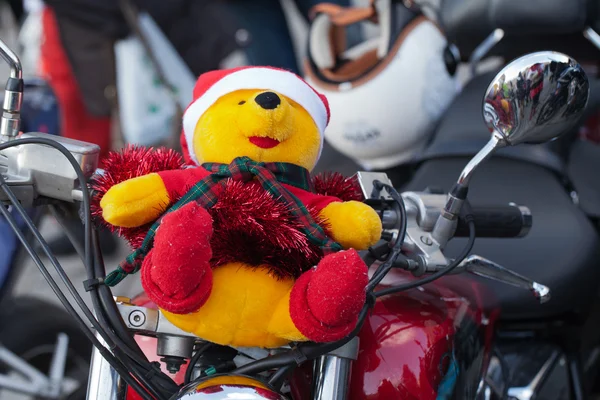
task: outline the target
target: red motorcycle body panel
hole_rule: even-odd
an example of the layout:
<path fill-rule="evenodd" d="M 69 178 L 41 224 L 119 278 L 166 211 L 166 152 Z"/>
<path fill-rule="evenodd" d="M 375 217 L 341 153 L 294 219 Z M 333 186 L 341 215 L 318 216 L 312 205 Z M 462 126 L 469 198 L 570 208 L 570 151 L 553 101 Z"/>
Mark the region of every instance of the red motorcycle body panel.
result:
<path fill-rule="evenodd" d="M 497 310 L 483 311 L 484 288 L 473 281 L 456 277 L 450 277 L 418 289 L 413 289 L 400 294 L 383 297 L 378 301 L 360 333 L 360 347 L 358 359 L 353 363 L 349 394 L 350 400 L 385 400 L 389 399 L 408 400 L 463 399 L 473 398 L 489 360 L 493 336 L 493 323 L 497 315 Z M 292 383 L 292 392 L 294 400 L 309 399 L 312 379 L 312 369 L 308 366 L 295 372 Z M 391 277 L 394 285 L 406 282 L 404 276 Z M 486 304 L 491 302 L 487 297 Z"/>
<path fill-rule="evenodd" d="M 358 359 L 353 363 L 350 387 L 350 400 L 413 400 L 462 399 L 473 398 L 489 359 L 497 310 L 484 310 L 483 304 L 491 304 L 484 287 L 474 281 L 460 277 L 447 277 L 423 287 L 379 299 L 360 333 L 360 347 Z M 310 400 L 312 377 L 312 365 L 307 363 L 296 370 L 290 381 L 293 400 Z M 151 361 L 158 360 L 156 354 L 156 338 L 137 337 L 138 342 Z M 386 277 L 385 286 L 401 284 L 411 279 L 401 272 Z M 133 301 L 137 305 L 151 306 L 145 296 L 140 296 Z M 184 365 L 175 379 L 179 384 L 183 381 Z M 130 391 L 127 399 L 134 400 L 140 398 Z"/>

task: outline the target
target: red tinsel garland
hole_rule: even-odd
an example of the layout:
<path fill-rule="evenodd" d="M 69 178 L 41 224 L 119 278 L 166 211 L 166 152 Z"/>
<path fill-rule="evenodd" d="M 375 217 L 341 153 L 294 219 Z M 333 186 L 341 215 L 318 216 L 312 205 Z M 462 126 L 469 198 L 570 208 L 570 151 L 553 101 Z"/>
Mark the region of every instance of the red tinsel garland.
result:
<path fill-rule="evenodd" d="M 296 278 L 316 264 L 322 256 L 321 250 L 316 246 L 311 244 L 301 230 L 301 224 L 293 217 L 287 205 L 278 201 L 269 193 L 256 184 L 249 184 L 237 181 L 228 180 L 224 190 L 219 196 L 219 200 L 209 211 L 213 219 L 213 236 L 211 242 L 213 253 L 211 264 L 215 266 L 236 261 L 256 266 L 264 265 L 269 267 L 277 277 L 292 277 Z"/>
<path fill-rule="evenodd" d="M 347 178 L 340 173 L 336 172 L 323 172 L 313 177 L 312 181 L 315 188 L 315 193 L 323 195 L 336 197 L 344 201 L 364 201 L 364 197 L 363 195 L 356 177 L 351 177 Z"/>
<path fill-rule="evenodd" d="M 301 230 L 301 226 L 290 213 L 289 206 L 278 201 L 256 184 L 228 180 L 224 189 L 219 196 L 219 200 L 209 211 L 213 219 L 213 234 L 211 245 L 213 252 L 212 265 L 216 266 L 235 261 L 242 262 L 255 266 L 268 265 L 276 277 L 298 277 L 305 271 L 316 265 L 322 256 L 321 250 L 316 246 L 311 244 Z M 134 249 L 140 246 L 151 224 L 135 228 L 119 228 L 106 223 L 102 218 L 102 211 L 99 204 L 100 200 L 111 187 L 125 180 L 155 172 L 182 168 L 184 164 L 182 157 L 174 151 L 162 148 L 158 149 L 129 146 L 119 152 L 111 152 L 101 165 L 104 172 L 93 177 L 90 185 L 93 190 L 91 209 L 96 222 L 106 226 L 128 241 Z M 315 192 L 324 195 L 337 197 L 344 201 L 362 201 L 363 197 L 358 182 L 354 179 L 345 177 L 341 174 L 327 172 L 313 177 Z M 327 224 L 319 216 L 315 210 L 309 210 L 317 222 L 327 230 Z"/>

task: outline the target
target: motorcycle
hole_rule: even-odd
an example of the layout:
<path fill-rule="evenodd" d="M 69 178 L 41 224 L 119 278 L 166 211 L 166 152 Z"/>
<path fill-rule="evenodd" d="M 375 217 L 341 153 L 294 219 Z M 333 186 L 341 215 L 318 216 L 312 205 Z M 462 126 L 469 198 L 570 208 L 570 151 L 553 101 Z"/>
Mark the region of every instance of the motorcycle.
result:
<path fill-rule="evenodd" d="M 550 288 L 483 257 L 471 254 L 476 238 L 488 238 L 500 249 L 527 236 L 532 227 L 532 212 L 526 207 L 498 199 L 490 205 L 472 202 L 470 182 L 487 170 L 488 158 L 500 148 L 553 140 L 576 125 L 589 99 L 589 85 L 585 72 L 574 59 L 556 52 L 539 52 L 522 57 L 507 65 L 490 84 L 484 96 L 483 116 L 491 133 L 490 141 L 462 169 L 448 193 L 425 189 L 430 181 L 414 179 L 415 190 L 398 193 L 384 173 L 360 171 L 355 175 L 367 203 L 380 213 L 384 229 L 381 242 L 361 254 L 371 270 L 366 303 L 361 311 L 358 324 L 349 336 L 335 343 L 295 343 L 279 349 L 233 348 L 210 344 L 171 325 L 146 297 L 115 298 L 103 281 L 105 270 L 90 213 L 87 180 L 97 169 L 98 146 L 37 133 L 17 134 L 21 94 L 18 73 L 9 78 L 0 131 L 0 201 L 17 211 L 47 255 L 73 299 L 71 303 L 23 235 L 16 230 L 16 222 L 5 206 L 0 209 L 60 300 L 95 347 L 90 372 L 88 399 L 309 399 L 323 400 L 364 399 L 451 399 L 540 398 L 541 393 L 559 394 L 562 389 L 544 384 L 565 384 L 576 399 L 582 389 L 578 363 L 549 336 L 545 342 L 535 340 L 535 336 L 514 334 L 505 340 L 501 326 L 501 305 L 484 283 L 466 277 L 466 273 L 517 287 L 521 302 L 550 302 Z M 22 207 L 48 205 L 60 217 L 59 203 L 81 202 L 85 231 L 83 263 L 89 277 L 83 284 L 93 301 L 94 312 L 88 308 Z M 517 91 L 530 74 L 539 74 L 541 88 L 526 85 L 527 90 Z M 563 380 L 556 377 L 563 359 L 571 373 Z M 454 256 L 452 251 L 460 237 L 468 239 Z M 16 70 L 19 59 L 7 56 Z M 491 182 L 501 182 L 497 174 Z"/>

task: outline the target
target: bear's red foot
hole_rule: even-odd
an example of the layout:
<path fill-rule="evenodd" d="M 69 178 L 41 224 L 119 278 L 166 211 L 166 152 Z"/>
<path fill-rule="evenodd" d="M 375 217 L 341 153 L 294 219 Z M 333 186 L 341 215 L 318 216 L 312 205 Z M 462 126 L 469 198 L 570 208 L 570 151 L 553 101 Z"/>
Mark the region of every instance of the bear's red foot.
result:
<path fill-rule="evenodd" d="M 301 333 L 309 339 L 316 342 L 329 342 L 341 339 L 350 333 L 354 328 L 358 320 L 358 315 L 366 300 L 366 287 L 368 283 L 368 268 L 355 249 L 351 249 L 326 256 L 321 260 L 316 268 L 306 272 L 297 280 L 292 290 L 290 298 L 290 313 L 292 320 Z"/>
<path fill-rule="evenodd" d="M 212 287 L 212 271 L 209 263 L 212 256 L 210 241 L 212 233 L 212 219 L 206 210 L 195 203 L 190 203 L 178 210 L 165 215 L 159 228 L 156 233 L 153 249 L 149 253 L 144 260 L 141 271 L 141 280 L 143 288 L 151 300 L 159 307 L 167 311 L 178 314 L 184 314 L 198 310 L 208 300 Z"/>

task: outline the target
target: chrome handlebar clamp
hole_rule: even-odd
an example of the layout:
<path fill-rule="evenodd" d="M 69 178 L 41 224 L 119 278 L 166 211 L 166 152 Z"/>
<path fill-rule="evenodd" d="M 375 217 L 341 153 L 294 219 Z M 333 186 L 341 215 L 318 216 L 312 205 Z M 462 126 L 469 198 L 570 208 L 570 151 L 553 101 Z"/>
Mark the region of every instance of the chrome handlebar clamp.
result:
<path fill-rule="evenodd" d="M 70 202 L 81 200 L 80 184 L 76 172 L 67 158 L 56 148 L 47 145 L 37 144 L 23 144 L 0 151 L 0 172 L 23 206 L 30 206 L 35 204 L 39 197 L 43 197 Z M 90 177 L 95 171 L 98 165 L 98 159 L 100 148 L 94 144 L 42 133 L 24 133 L 18 139 L 27 139 L 34 138 L 49 139 L 64 146 L 73 156 L 86 177 Z M 4 193 L 0 191 L 0 201 L 8 201 Z"/>

